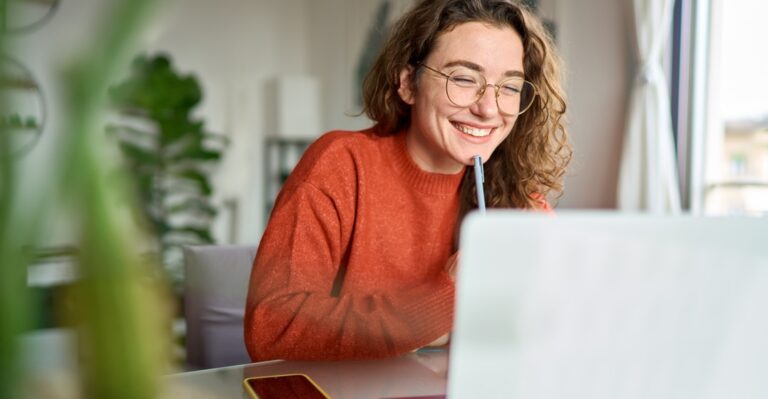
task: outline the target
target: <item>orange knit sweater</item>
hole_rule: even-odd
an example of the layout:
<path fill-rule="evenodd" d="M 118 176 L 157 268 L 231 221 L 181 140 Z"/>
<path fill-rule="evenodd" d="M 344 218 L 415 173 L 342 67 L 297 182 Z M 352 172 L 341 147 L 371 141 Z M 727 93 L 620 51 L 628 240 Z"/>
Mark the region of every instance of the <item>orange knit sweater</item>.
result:
<path fill-rule="evenodd" d="M 443 269 L 451 253 L 458 208 L 458 190 L 463 174 L 445 175 L 423 172 L 411 159 L 407 152 L 403 133 L 392 136 L 379 136 L 368 130 L 360 132 L 329 132 L 310 146 L 280 192 L 253 265 L 245 314 L 245 339 L 247 350 L 254 361 L 270 359 L 346 359 L 396 356 L 428 344 L 449 331 L 452 325 L 455 286 Z"/>

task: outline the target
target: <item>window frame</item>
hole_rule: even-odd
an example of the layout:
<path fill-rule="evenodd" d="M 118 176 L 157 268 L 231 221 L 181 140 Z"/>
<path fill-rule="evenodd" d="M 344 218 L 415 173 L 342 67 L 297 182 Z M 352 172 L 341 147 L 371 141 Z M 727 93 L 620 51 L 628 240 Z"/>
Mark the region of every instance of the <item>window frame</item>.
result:
<path fill-rule="evenodd" d="M 713 3 L 721 0 L 675 0 L 673 19 L 671 55 L 672 59 L 671 78 L 671 111 L 678 166 L 682 209 L 695 214 L 703 214 L 707 186 L 706 181 L 707 149 L 711 147 L 708 142 L 711 124 L 707 117 L 709 105 L 709 81 L 712 72 L 710 66 L 712 29 L 713 27 L 712 14 Z"/>

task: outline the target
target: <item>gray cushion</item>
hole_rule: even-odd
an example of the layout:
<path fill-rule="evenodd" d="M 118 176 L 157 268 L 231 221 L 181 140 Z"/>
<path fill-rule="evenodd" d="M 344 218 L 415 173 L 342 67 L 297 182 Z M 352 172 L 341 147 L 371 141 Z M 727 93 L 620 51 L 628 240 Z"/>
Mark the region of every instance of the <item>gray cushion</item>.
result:
<path fill-rule="evenodd" d="M 224 246 L 184 246 L 185 283 L 184 304 L 185 308 L 187 363 L 190 368 L 201 369 L 248 363 L 250 359 L 245 349 L 243 337 L 243 326 L 244 310 L 251 267 L 256 251 L 256 246 L 243 246 L 228 245 Z"/>

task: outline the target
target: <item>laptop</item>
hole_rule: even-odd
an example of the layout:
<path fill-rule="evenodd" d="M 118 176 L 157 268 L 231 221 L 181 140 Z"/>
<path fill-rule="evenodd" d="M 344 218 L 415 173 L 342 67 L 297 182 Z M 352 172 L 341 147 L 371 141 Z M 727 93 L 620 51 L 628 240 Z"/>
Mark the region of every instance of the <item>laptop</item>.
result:
<path fill-rule="evenodd" d="M 469 215 L 461 230 L 456 316 L 448 372 L 448 398 L 570 398 L 610 399 L 635 398 L 768 398 L 768 219 L 748 218 L 708 218 L 685 216 L 655 216 L 601 212 L 561 212 L 554 216 L 512 211 L 490 211 L 485 215 Z"/>

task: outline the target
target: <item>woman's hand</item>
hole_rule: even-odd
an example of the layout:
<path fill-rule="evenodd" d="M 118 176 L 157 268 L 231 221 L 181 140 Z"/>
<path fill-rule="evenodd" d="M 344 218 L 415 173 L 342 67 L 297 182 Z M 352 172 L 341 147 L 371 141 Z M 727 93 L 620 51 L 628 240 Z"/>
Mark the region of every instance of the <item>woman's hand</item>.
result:
<path fill-rule="evenodd" d="M 449 257 L 444 269 L 451 279 L 451 280 L 455 282 L 458 265 L 459 252 L 458 251 Z"/>
<path fill-rule="evenodd" d="M 427 347 L 440 347 L 444 346 L 448 344 L 450 339 L 450 333 L 447 333 L 427 345 Z"/>

